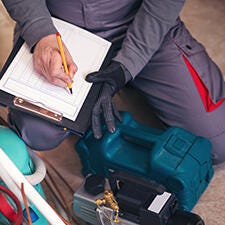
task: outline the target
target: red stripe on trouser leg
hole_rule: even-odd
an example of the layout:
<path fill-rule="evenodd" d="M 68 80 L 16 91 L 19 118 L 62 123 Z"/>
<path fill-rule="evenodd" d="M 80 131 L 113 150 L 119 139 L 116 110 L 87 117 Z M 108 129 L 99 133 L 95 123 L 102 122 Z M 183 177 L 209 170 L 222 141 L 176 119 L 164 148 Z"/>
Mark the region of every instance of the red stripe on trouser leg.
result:
<path fill-rule="evenodd" d="M 207 112 L 210 112 L 216 109 L 224 102 L 225 98 L 224 98 L 220 100 L 216 103 L 213 103 L 213 101 L 211 99 L 209 92 L 207 88 L 204 84 L 195 70 L 191 64 L 184 55 L 183 58 L 189 70 L 197 88 L 203 103 L 205 108 Z"/>

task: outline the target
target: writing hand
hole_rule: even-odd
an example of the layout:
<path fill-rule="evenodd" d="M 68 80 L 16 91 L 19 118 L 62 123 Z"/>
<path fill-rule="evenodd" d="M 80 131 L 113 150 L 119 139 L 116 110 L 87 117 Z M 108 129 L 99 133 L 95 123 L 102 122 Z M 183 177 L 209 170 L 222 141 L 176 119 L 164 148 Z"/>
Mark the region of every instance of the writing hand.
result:
<path fill-rule="evenodd" d="M 58 86 L 66 88 L 68 83 L 71 82 L 73 77 L 77 70 L 77 67 L 64 43 L 63 46 L 66 60 L 70 76 L 67 75 L 63 69 L 61 56 L 60 54 L 58 45 L 55 34 L 53 34 L 45 37 L 40 40 L 36 45 L 34 49 L 33 58 L 34 68 L 38 73 L 42 75 L 51 83 Z"/>

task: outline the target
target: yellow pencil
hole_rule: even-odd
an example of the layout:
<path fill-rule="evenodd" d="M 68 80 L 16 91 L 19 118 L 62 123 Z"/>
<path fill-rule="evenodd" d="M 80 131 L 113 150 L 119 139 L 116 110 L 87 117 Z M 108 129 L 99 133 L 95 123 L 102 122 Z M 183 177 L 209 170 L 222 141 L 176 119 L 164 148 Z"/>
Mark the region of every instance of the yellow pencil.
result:
<path fill-rule="evenodd" d="M 69 71 L 67 65 L 65 56 L 62 43 L 61 36 L 58 31 L 56 34 L 56 36 L 57 40 L 60 52 L 60 53 L 62 60 L 64 69 L 67 75 L 70 76 L 69 73 Z M 72 93 L 72 83 L 70 82 L 68 84 L 68 88 L 69 88 L 71 95 Z"/>

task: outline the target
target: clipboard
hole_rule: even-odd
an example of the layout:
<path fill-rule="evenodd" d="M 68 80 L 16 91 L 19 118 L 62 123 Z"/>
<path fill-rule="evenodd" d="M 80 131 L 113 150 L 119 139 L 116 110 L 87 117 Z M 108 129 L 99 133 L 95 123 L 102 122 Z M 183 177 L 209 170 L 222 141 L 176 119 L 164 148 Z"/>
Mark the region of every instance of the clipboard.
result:
<path fill-rule="evenodd" d="M 93 84 L 81 108 L 75 121 L 70 120 L 64 117 L 60 114 L 51 110 L 46 109 L 36 105 L 31 102 L 8 93 L 0 89 L 0 105 L 21 111 L 24 113 L 27 113 L 40 118 L 48 122 L 53 123 L 59 126 L 64 127 L 70 130 L 71 132 L 80 136 L 83 136 L 89 127 L 90 126 L 92 109 L 96 101 L 102 85 L 98 84 Z M 20 37 L 11 52 L 2 69 L 0 73 L 0 80 L 3 76 L 12 61 L 23 44 L 24 40 Z M 106 67 L 109 63 L 112 57 L 113 53 L 113 44 L 109 50 L 101 66 L 101 69 Z"/>

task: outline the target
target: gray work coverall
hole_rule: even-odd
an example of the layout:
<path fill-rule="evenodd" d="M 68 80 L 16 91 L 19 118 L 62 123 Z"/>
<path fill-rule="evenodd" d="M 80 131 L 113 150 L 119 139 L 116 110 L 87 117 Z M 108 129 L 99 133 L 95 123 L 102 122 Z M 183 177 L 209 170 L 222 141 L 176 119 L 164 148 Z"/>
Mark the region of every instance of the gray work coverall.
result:
<path fill-rule="evenodd" d="M 56 32 L 51 20 L 51 15 L 80 26 L 92 32 L 113 42 L 116 48 L 114 59 L 123 64 L 133 78 L 129 83 L 140 91 L 154 109 L 156 114 L 162 121 L 170 126 L 177 126 L 187 129 L 195 134 L 209 138 L 213 145 L 212 158 L 214 164 L 220 163 L 225 160 L 225 104 L 223 100 L 225 94 L 223 77 L 219 69 L 207 54 L 203 46 L 193 38 L 178 16 L 185 2 L 184 0 L 62 0 L 37 0 L 33 1 L 27 0 L 2 0 L 12 18 L 17 21 L 15 36 L 21 35 L 31 49 L 42 37 Z M 69 133 L 58 127 L 40 119 L 34 118 L 23 113 L 11 110 L 9 114 L 9 121 L 11 126 L 25 141 L 28 145 L 37 150 L 51 149 L 58 145 Z M 190 67 L 196 72 L 197 78 L 191 74 Z M 199 85 L 205 88 L 200 92 Z"/>

